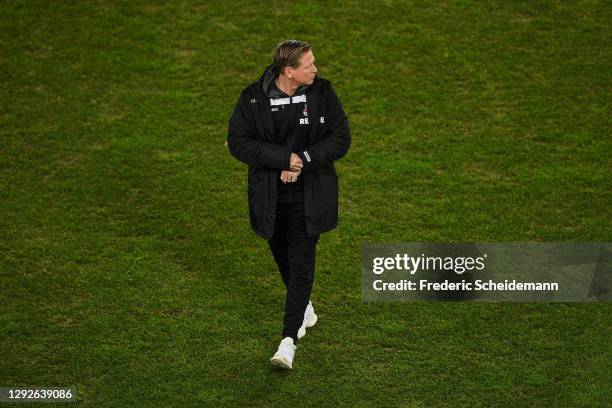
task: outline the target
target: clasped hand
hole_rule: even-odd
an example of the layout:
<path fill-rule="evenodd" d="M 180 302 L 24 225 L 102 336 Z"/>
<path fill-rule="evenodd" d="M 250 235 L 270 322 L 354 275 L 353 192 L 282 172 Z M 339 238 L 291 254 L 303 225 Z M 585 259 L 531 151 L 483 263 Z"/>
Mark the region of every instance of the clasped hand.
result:
<path fill-rule="evenodd" d="M 290 158 L 290 162 L 289 164 L 290 170 L 283 170 L 281 173 L 280 178 L 283 183 L 291 182 L 295 182 L 298 178 L 301 173 L 301 170 L 303 166 L 303 163 L 300 157 L 296 153 L 292 153 Z"/>

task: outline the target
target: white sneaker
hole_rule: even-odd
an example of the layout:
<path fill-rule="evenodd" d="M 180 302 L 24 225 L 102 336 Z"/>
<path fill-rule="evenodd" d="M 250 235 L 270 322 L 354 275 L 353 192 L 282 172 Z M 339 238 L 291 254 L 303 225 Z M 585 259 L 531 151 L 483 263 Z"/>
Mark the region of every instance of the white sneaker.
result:
<path fill-rule="evenodd" d="M 303 323 L 301 327 L 299 328 L 297 336 L 299 340 L 300 339 L 305 336 L 306 332 L 306 328 L 313 327 L 316 323 L 318 319 L 317 315 L 314 313 L 314 309 L 310 300 L 305 310 Z"/>
<path fill-rule="evenodd" d="M 279 346 L 278 350 L 270 360 L 274 365 L 283 368 L 288 369 L 292 369 L 292 363 L 295 353 L 297 347 L 294 343 L 292 337 L 285 337 L 281 342 Z"/>

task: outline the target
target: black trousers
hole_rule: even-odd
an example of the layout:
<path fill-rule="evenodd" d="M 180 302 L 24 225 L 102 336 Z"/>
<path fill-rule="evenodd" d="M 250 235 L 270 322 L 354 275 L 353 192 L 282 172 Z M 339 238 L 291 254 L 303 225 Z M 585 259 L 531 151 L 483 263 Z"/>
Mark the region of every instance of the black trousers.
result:
<path fill-rule="evenodd" d="M 295 345 L 297 342 L 297 332 L 303 322 L 304 313 L 309 301 L 314 281 L 316 246 L 319 239 L 319 235 L 308 237 L 306 231 L 303 202 L 287 204 L 278 203 L 276 212 L 274 236 L 268 242 L 286 288 L 285 311 L 282 338 L 289 337 L 293 338 Z"/>

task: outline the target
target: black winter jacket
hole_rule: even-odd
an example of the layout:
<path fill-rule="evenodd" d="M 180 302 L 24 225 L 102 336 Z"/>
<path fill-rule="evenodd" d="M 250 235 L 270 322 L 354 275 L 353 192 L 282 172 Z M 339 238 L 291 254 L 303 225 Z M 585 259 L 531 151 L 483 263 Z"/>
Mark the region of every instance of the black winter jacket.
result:
<path fill-rule="evenodd" d="M 248 196 L 250 220 L 253 231 L 261 237 L 269 240 L 273 235 L 278 194 L 277 183 L 281 170 L 288 170 L 291 152 L 273 131 L 272 106 L 266 92 L 270 83 L 275 78 L 270 65 L 259 80 L 253 83 L 243 90 L 230 120 L 227 139 L 229 150 L 234 157 L 248 165 Z M 351 140 L 348 119 L 338 98 L 329 81 L 316 76 L 314 82 L 306 88 L 307 116 L 300 116 L 296 125 L 296 133 L 307 140 L 305 151 L 292 153 L 299 154 L 304 164 L 301 175 L 304 183 L 304 208 L 307 233 L 311 236 L 331 230 L 338 225 L 338 180 L 333 162 L 345 155 L 350 146 Z"/>

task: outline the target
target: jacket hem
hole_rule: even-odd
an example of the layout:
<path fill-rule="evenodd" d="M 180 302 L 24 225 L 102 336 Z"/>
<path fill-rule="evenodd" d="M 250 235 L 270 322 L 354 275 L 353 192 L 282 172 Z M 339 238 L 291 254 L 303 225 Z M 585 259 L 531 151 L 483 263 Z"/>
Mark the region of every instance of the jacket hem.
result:
<path fill-rule="evenodd" d="M 308 236 L 311 237 L 315 235 L 317 235 L 330 231 L 334 229 L 340 224 L 337 220 L 334 224 L 327 227 L 325 227 L 314 229 L 310 229 Z"/>
<path fill-rule="evenodd" d="M 272 239 L 273 235 L 273 233 L 268 235 L 258 230 L 251 224 L 251 228 L 254 233 L 258 236 L 266 240 L 268 240 Z"/>

